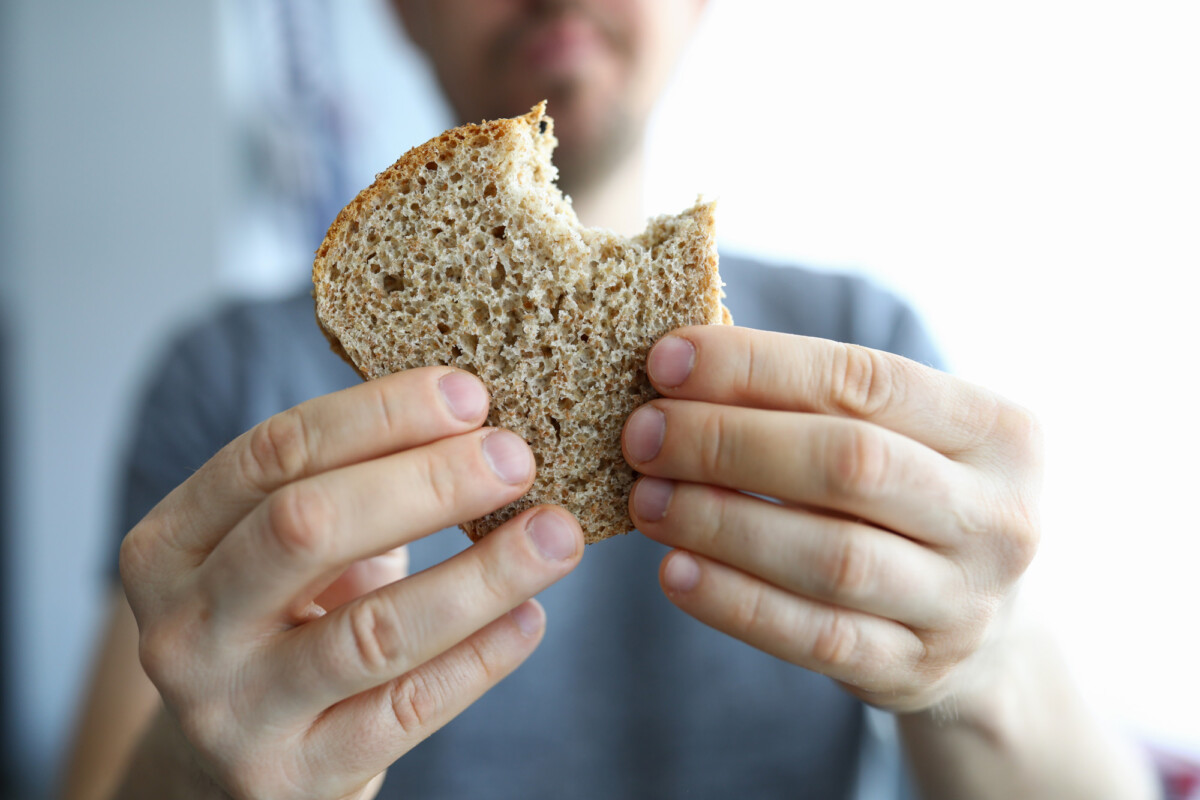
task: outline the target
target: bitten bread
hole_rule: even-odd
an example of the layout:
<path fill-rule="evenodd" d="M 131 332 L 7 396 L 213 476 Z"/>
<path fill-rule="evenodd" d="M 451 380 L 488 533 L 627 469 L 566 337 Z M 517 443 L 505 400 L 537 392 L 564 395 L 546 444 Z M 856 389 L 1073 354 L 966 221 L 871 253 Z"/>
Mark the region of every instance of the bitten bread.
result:
<path fill-rule="evenodd" d="M 699 203 L 680 215 L 654 218 L 645 232 L 632 239 L 582 225 L 556 185 L 551 154 L 557 142 L 543 102 L 524 116 L 456 127 L 406 154 L 338 214 L 316 256 L 313 273 L 317 319 L 335 349 L 366 379 L 431 364 L 451 365 L 478 375 L 492 393 L 488 424 L 513 430 L 530 443 L 539 470 L 531 491 L 523 498 L 483 518 L 461 524 L 474 540 L 524 509 L 539 504 L 560 504 L 577 516 L 589 543 L 633 529 L 626 506 L 636 474 L 623 459 L 620 438 L 625 419 L 636 407 L 656 396 L 644 372 L 647 353 L 658 337 L 679 326 L 732 322 L 721 303 L 712 203 Z"/>

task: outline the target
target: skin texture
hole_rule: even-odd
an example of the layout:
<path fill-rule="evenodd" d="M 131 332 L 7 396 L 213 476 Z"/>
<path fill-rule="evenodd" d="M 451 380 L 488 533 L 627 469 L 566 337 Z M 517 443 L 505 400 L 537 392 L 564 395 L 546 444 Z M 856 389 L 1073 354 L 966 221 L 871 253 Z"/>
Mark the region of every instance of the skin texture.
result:
<path fill-rule="evenodd" d="M 528 657 L 542 636 L 545 614 L 531 597 L 573 569 L 582 553 L 582 535 L 574 519 L 560 509 L 534 508 L 507 523 L 475 547 L 404 581 L 403 544 L 513 500 L 528 489 L 535 468 L 526 443 L 509 432 L 481 428 L 489 404 L 482 383 L 467 373 L 436 367 L 408 371 L 314 400 L 266 421 L 231 443 L 152 511 L 127 537 L 121 551 L 121 572 L 140 633 L 141 662 L 170 710 L 155 722 L 121 797 L 142 797 L 184 782 L 205 796 L 350 798 L 373 796 L 386 767 L 466 707 Z"/>
<path fill-rule="evenodd" d="M 702 621 L 790 662 L 831 675 L 865 701 L 895 711 L 921 710 L 939 703 L 971 671 L 973 654 L 986 642 L 1037 547 L 1041 454 L 1039 429 L 1029 413 L 982 389 L 890 354 L 822 340 L 742 329 L 690 328 L 659 342 L 648 359 L 649 377 L 665 398 L 642 407 L 626 422 L 625 457 L 644 475 L 631 495 L 630 512 L 644 535 L 679 549 L 663 562 L 662 588 L 677 605 Z M 743 492 L 778 498 L 777 504 Z"/>

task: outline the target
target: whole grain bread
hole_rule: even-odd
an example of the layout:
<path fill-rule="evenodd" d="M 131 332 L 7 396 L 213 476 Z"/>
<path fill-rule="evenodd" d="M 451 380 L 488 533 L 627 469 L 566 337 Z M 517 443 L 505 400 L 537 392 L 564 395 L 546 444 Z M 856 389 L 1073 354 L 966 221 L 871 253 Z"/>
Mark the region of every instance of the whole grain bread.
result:
<path fill-rule="evenodd" d="M 525 508 L 544 503 L 563 505 L 578 517 L 588 543 L 632 530 L 626 504 L 636 474 L 622 457 L 620 437 L 625 418 L 638 406 L 656 396 L 643 370 L 649 348 L 665 333 L 679 326 L 732 322 L 721 301 L 712 204 L 700 202 L 683 213 L 651 220 L 645 232 L 631 239 L 580 225 L 569 201 L 555 186 L 553 123 L 541 103 L 525 116 L 457 127 L 408 152 L 340 212 L 316 254 L 313 276 L 317 318 L 333 347 L 366 379 L 431 364 L 451 365 L 479 375 L 492 395 L 488 424 L 513 430 L 531 444 L 539 470 L 533 488 L 521 499 L 480 519 L 460 523 L 473 541 Z"/>

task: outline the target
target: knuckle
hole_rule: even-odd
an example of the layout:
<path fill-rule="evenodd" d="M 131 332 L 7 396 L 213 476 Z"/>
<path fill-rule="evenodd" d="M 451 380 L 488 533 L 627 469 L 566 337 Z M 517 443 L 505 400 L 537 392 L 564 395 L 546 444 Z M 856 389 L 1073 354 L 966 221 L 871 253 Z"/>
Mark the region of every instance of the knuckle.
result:
<path fill-rule="evenodd" d="M 489 559 L 477 558 L 472 563 L 472 576 L 471 585 L 478 587 L 478 596 L 474 601 L 478 607 L 490 607 L 511 604 L 516 598 L 516 593 L 511 585 L 509 571 L 504 567 L 507 563 L 523 558 L 525 551 L 525 541 L 528 537 L 507 537 L 513 545 L 509 558 Z M 520 550 L 519 554 L 512 550 Z"/>
<path fill-rule="evenodd" d="M 1007 402 L 1000 405 L 997 414 L 995 430 L 1000 440 L 1009 446 L 1018 456 L 1022 463 L 1028 464 L 1040 462 L 1043 445 L 1043 432 L 1039 421 L 1034 413 L 1022 406 Z"/>
<path fill-rule="evenodd" d="M 127 587 L 140 585 L 144 576 L 152 575 L 155 561 L 154 544 L 156 538 L 143 528 L 144 523 L 137 526 L 124 537 L 120 545 L 118 563 L 123 582 Z"/>
<path fill-rule="evenodd" d="M 881 353 L 861 346 L 846 344 L 840 348 L 833 364 L 832 387 L 832 398 L 836 408 L 840 411 L 854 417 L 869 418 L 883 411 L 893 400 L 897 385 L 888 363 Z"/>
<path fill-rule="evenodd" d="M 762 363 L 765 355 L 759 352 L 760 345 L 754 337 L 747 336 L 742 339 L 743 357 L 734 362 L 743 365 L 737 387 L 744 396 L 751 396 L 758 390 L 761 379 Z"/>
<path fill-rule="evenodd" d="M 734 437 L 729 436 L 726 421 L 720 409 L 714 408 L 707 413 L 702 421 L 699 432 L 701 438 L 698 450 L 699 463 L 703 473 L 709 476 L 724 475 L 736 460 Z"/>
<path fill-rule="evenodd" d="M 714 487 L 708 486 L 700 486 L 694 502 L 680 503 L 680 507 L 686 509 L 692 529 L 689 534 L 697 540 L 697 549 L 707 552 L 712 549 L 723 535 L 731 535 L 738 529 L 734 511 L 728 494 Z"/>
<path fill-rule="evenodd" d="M 833 607 L 825 619 L 820 622 L 813 639 L 812 650 L 813 658 L 821 664 L 831 667 L 842 667 L 851 663 L 855 658 L 859 644 L 858 629 L 847 614 Z"/>
<path fill-rule="evenodd" d="M 740 596 L 733 607 L 732 616 L 735 629 L 747 633 L 752 633 L 764 628 L 766 624 L 764 617 L 766 612 L 765 605 L 766 596 L 764 587 L 755 583 L 751 589 Z"/>
<path fill-rule="evenodd" d="M 890 456 L 888 445 L 884 436 L 873 428 L 860 423 L 837 426 L 828 439 L 829 454 L 828 489 L 836 496 L 856 498 L 869 498 L 877 496 L 883 492 L 889 478 Z"/>
<path fill-rule="evenodd" d="M 394 608 L 377 597 L 368 596 L 350 608 L 347 618 L 353 650 L 359 664 L 367 675 L 395 674 L 410 667 L 407 648 Z"/>
<path fill-rule="evenodd" d="M 1032 523 L 1024 513 L 1018 513 L 1017 518 L 1009 526 L 1003 539 L 1005 563 L 1004 577 L 1011 581 L 1019 577 L 1029 567 L 1036 555 L 1040 544 L 1040 530 L 1036 524 Z"/>
<path fill-rule="evenodd" d="M 304 414 L 299 408 L 293 408 L 269 418 L 251 430 L 242 453 L 241 465 L 243 475 L 254 485 L 265 491 L 303 476 L 308 467 L 312 450 L 309 427 L 306 422 Z"/>
<path fill-rule="evenodd" d="M 181 656 L 178 640 L 170 626 L 164 622 L 156 622 L 144 625 L 139 635 L 138 652 L 140 662 L 145 673 L 156 686 L 164 687 L 170 684 Z"/>
<path fill-rule="evenodd" d="M 405 675 L 393 682 L 388 699 L 392 717 L 401 735 L 407 737 L 422 738 L 427 729 L 435 725 L 443 705 L 441 699 L 442 693 L 436 683 L 432 683 L 429 676 L 419 670 Z"/>
<path fill-rule="evenodd" d="M 428 449 L 426 457 L 420 461 L 421 478 L 437 507 L 443 509 L 457 509 L 462 500 L 459 484 L 460 480 L 459 471 L 446 455 L 433 449 Z M 482 458 L 481 454 L 477 453 L 478 457 Z"/>
<path fill-rule="evenodd" d="M 398 439 L 404 434 L 406 426 L 404 422 L 405 415 L 402 410 L 394 406 L 396 400 L 395 393 L 387 391 L 390 383 L 377 381 L 372 384 L 374 388 L 374 397 L 380 428 L 384 439 L 390 441 Z"/>
<path fill-rule="evenodd" d="M 847 535 L 837 541 L 828 551 L 818 567 L 818 575 L 821 582 L 820 590 L 824 599 L 847 601 L 861 600 L 871 589 L 876 571 L 876 565 L 872 550 L 859 536 Z"/>
<path fill-rule="evenodd" d="M 272 494 L 268 500 L 266 508 L 268 532 L 279 549 L 286 557 L 307 563 L 324 560 L 333 544 L 336 512 L 328 496 L 315 482 L 288 485 Z"/>

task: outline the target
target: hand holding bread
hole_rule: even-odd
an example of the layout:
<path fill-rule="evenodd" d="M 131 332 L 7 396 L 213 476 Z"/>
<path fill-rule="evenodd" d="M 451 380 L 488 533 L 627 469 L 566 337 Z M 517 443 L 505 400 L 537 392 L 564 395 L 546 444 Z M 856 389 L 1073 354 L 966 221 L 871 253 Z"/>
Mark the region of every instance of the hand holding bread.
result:
<path fill-rule="evenodd" d="M 738 328 L 708 326 L 678 330 L 658 343 L 648 358 L 649 377 L 664 396 L 635 411 L 624 429 L 624 451 L 631 465 L 644 475 L 632 493 L 631 514 L 642 534 L 677 549 L 664 559 L 660 577 L 666 594 L 687 613 L 768 653 L 835 678 L 861 699 L 893 711 L 929 709 L 954 697 L 965 714 L 975 699 L 995 698 L 996 656 L 1006 650 L 1009 601 L 1037 546 L 1041 460 L 1038 426 L 1027 411 L 979 387 L 898 356 L 830 341 Z"/>
<path fill-rule="evenodd" d="M 508 521 L 475 547 L 405 580 L 397 548 L 466 517 L 481 515 L 524 494 L 534 477 L 533 455 L 518 436 L 482 426 L 488 411 L 487 395 L 476 377 L 443 366 L 404 372 L 307 402 L 260 424 L 228 445 L 158 505 L 126 538 L 121 551 L 122 577 L 139 626 L 142 663 L 169 711 L 149 738 L 144 775 L 168 769 L 197 770 L 235 798 L 289 796 L 300 785 L 309 797 L 370 797 L 386 767 L 470 704 L 528 657 L 542 636 L 545 615 L 531 597 L 573 569 L 583 549 L 576 521 L 560 509 L 533 508 Z M 185 785 L 178 773 L 164 777 L 163 788 Z"/>

